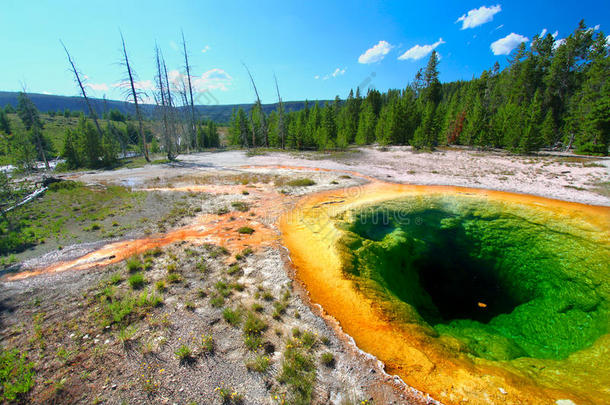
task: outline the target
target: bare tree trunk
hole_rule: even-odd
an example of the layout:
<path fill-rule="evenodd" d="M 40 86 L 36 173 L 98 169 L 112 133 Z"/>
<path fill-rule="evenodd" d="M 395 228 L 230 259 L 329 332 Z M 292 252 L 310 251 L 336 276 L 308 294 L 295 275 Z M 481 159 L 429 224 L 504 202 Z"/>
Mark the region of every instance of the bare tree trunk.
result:
<path fill-rule="evenodd" d="M 183 133 L 185 133 L 187 138 L 187 153 L 189 153 L 192 145 L 192 135 L 190 127 L 190 119 L 187 109 L 185 112 L 185 108 L 188 108 L 188 101 L 187 86 L 183 78 L 182 78 L 180 82 L 180 86 L 178 89 L 178 93 L 180 96 L 182 104 L 181 113 L 181 118 Z M 186 131 L 184 125 L 186 122 Z"/>
<path fill-rule="evenodd" d="M 276 76 L 274 75 L 276 89 L 278 97 L 278 131 L 280 136 L 281 142 L 281 148 L 285 150 L 285 139 L 284 122 L 284 118 L 283 114 L 284 112 L 283 105 Z"/>
<path fill-rule="evenodd" d="M 157 72 L 158 86 L 160 94 L 161 102 L 161 113 L 162 113 L 164 140 L 167 157 L 170 161 L 174 159 L 172 152 L 171 137 L 169 129 L 168 118 L 168 112 L 167 101 L 165 91 L 166 93 L 161 65 L 160 51 L 157 45 L 155 45 L 156 59 Z"/>
<path fill-rule="evenodd" d="M 85 101 L 89 111 L 89 113 L 94 122 L 101 140 L 102 136 L 103 138 L 103 133 L 99 124 L 96 113 L 92 107 L 90 102 L 87 96 L 83 83 L 81 79 L 78 71 L 65 44 L 60 39 L 60 43 L 61 43 L 66 53 L 69 63 L 70 63 L 72 72 L 74 73 L 75 79 L 81 91 L 81 93 Z"/>
<path fill-rule="evenodd" d="M 136 91 L 133 76 L 134 76 L 129 62 L 124 39 L 122 33 L 121 34 L 122 45 L 124 58 L 124 63 L 126 67 L 130 84 L 133 99 L 139 124 L 139 132 L 142 151 L 147 162 L 150 162 L 150 158 L 148 152 L 145 136 L 143 129 L 142 117 L 138 102 L 138 95 Z"/>
<path fill-rule="evenodd" d="M 164 69 L 165 86 L 167 93 L 168 119 L 169 128 L 170 134 L 170 143 L 174 138 L 176 145 L 175 156 L 177 156 L 179 152 L 179 143 L 177 137 L 176 125 L 176 121 L 175 117 L 176 113 L 172 98 L 171 87 L 169 81 L 167 69 L 166 64 L 164 59 L 162 59 L 163 71 Z"/>
<path fill-rule="evenodd" d="M 268 146 L 268 135 L 265 115 L 259 95 L 255 83 L 251 74 L 248 68 L 244 63 L 243 65 L 247 71 L 253 85 L 257 100 L 256 104 L 259 108 L 261 116 L 261 128 L 263 135 L 264 146 Z M 254 124 L 253 127 L 253 144 L 255 144 L 254 141 Z"/>
<path fill-rule="evenodd" d="M 200 148 L 199 141 L 197 137 L 196 131 L 195 112 L 193 94 L 191 78 L 189 61 L 188 60 L 188 55 L 185 41 L 184 34 L 182 31 L 182 37 L 183 51 L 185 62 L 185 67 L 187 75 L 188 90 L 190 97 L 190 110 L 191 114 L 190 119 L 190 132 L 193 139 L 195 147 L 198 149 Z"/>

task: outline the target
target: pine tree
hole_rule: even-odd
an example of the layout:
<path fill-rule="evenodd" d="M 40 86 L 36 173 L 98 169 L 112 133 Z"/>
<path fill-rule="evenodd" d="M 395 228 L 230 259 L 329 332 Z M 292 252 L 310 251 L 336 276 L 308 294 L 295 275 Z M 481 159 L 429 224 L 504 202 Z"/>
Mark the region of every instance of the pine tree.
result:
<path fill-rule="evenodd" d="M 428 102 L 425 108 L 421 125 L 417 128 L 412 141 L 412 146 L 417 149 L 433 149 L 437 144 L 437 123 L 435 117 L 435 110 L 436 108 L 433 102 Z"/>
<path fill-rule="evenodd" d="M 537 91 L 531 104 L 530 107 L 529 119 L 524 133 L 519 143 L 518 151 L 524 153 L 536 150 L 541 146 L 542 142 L 540 131 L 540 127 L 542 122 L 542 98 L 539 91 Z"/>
<path fill-rule="evenodd" d="M 370 144 L 374 142 L 375 138 L 376 117 L 372 105 L 369 101 L 365 99 L 361 105 L 361 111 L 359 115 L 359 121 L 356 139 L 355 140 L 356 144 L 361 145 Z"/>
<path fill-rule="evenodd" d="M 557 133 L 555 123 L 553 116 L 552 110 L 549 109 L 542 124 L 540 131 L 541 136 L 545 144 L 549 146 L 553 146 L 557 141 Z"/>
<path fill-rule="evenodd" d="M 75 143 L 75 137 L 73 131 L 68 128 L 65 133 L 63 149 L 61 155 L 66 161 L 66 164 L 69 169 L 75 169 L 81 167 L 81 164 Z"/>
<path fill-rule="evenodd" d="M 10 121 L 5 111 L 1 109 L 0 110 L 0 132 L 2 132 L 7 135 L 11 134 L 11 128 Z"/>

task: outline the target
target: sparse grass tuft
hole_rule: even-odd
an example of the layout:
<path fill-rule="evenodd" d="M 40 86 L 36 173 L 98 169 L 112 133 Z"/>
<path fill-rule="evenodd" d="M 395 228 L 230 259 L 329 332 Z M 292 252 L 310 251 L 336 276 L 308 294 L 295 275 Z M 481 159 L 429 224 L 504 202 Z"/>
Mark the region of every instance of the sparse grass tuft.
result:
<path fill-rule="evenodd" d="M 307 404 L 311 403 L 313 389 L 316 378 L 316 367 L 313 358 L 304 351 L 297 339 L 291 339 L 287 343 L 281 366 L 281 371 L 278 378 L 279 382 L 288 386 L 288 392 L 291 396 L 289 403 L 300 404 Z"/>
<path fill-rule="evenodd" d="M 214 341 L 212 335 L 207 335 L 203 334 L 201 339 L 200 346 L 201 352 L 204 354 L 209 354 L 213 353 L 214 349 Z"/>
<path fill-rule="evenodd" d="M 242 212 L 246 212 L 250 209 L 249 204 L 245 203 L 247 202 L 237 201 L 235 201 L 231 203 L 231 206 L 238 211 Z"/>
<path fill-rule="evenodd" d="M 177 273 L 171 273 L 166 277 L 166 281 L 171 284 L 175 284 L 179 283 L 183 281 L 183 279 L 181 275 Z"/>
<path fill-rule="evenodd" d="M 225 308 L 223 311 L 223 317 L 226 322 L 235 327 L 239 326 L 241 322 L 242 315 L 242 311 L 239 309 Z"/>
<path fill-rule="evenodd" d="M 135 273 L 143 269 L 143 265 L 139 258 L 137 257 L 133 257 L 129 259 L 128 259 L 126 264 L 127 268 L 127 270 L 131 273 Z"/>
<path fill-rule="evenodd" d="M 230 275 L 235 275 L 239 273 L 240 273 L 241 270 L 240 266 L 236 263 L 235 263 L 228 268 L 227 273 Z"/>
<path fill-rule="evenodd" d="M 34 385 L 34 364 L 27 361 L 26 353 L 21 353 L 16 349 L 6 350 L 1 347 L 0 354 L 0 386 L 2 389 L 0 392 L 0 399 L 9 402 L 15 401 L 18 397 L 28 392 Z"/>
<path fill-rule="evenodd" d="M 143 287 L 146 281 L 142 273 L 136 273 L 134 274 L 128 278 L 128 282 L 132 289 L 139 289 Z"/>
<path fill-rule="evenodd" d="M 236 231 L 241 234 L 249 234 L 249 235 L 254 233 L 255 231 L 253 228 L 246 226 L 242 227 L 241 227 Z"/>
<path fill-rule="evenodd" d="M 109 280 L 109 284 L 114 285 L 116 285 L 120 283 L 123 279 L 121 273 L 117 272 L 116 272 L 112 274 Z"/>
<path fill-rule="evenodd" d="M 311 179 L 307 178 L 303 178 L 301 179 L 297 179 L 287 182 L 287 185 L 291 187 L 306 187 L 311 186 L 317 184 Z"/>
<path fill-rule="evenodd" d="M 179 360 L 181 364 L 189 363 L 194 360 L 193 359 L 193 355 L 192 351 L 189 346 L 183 344 L 175 351 L 175 355 L 178 360 Z"/>
<path fill-rule="evenodd" d="M 270 364 L 270 360 L 268 356 L 264 355 L 259 355 L 251 359 L 246 362 L 246 368 L 251 371 L 259 372 L 263 373 L 266 372 Z"/>
<path fill-rule="evenodd" d="M 321 355 L 321 363 L 330 368 L 334 367 L 335 363 L 335 359 L 333 354 L 329 352 L 326 352 Z"/>
<path fill-rule="evenodd" d="M 165 291 L 167 287 L 166 286 L 166 282 L 162 280 L 160 280 L 156 282 L 155 285 L 156 290 L 160 292 L 164 292 Z"/>

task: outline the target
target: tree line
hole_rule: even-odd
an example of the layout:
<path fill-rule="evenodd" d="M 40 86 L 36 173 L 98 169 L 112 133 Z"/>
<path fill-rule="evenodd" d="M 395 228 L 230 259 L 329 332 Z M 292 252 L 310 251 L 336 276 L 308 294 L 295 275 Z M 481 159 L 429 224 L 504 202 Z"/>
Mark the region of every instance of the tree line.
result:
<path fill-rule="evenodd" d="M 138 86 L 136 72 L 130 60 L 125 40 L 121 33 L 122 56 L 121 62 L 125 70 L 124 87 L 125 97 L 134 107 L 134 113 L 126 115 L 115 109 L 106 111 L 99 117 L 90 100 L 87 90 L 86 75 L 82 74 L 64 43 L 60 41 L 65 53 L 76 84 L 86 106 L 87 114 L 77 113 L 67 110 L 47 113 L 52 117 L 80 118 L 76 128 L 66 128 L 62 150 L 56 151 L 43 130 L 45 126 L 38 110 L 25 91 L 19 93 L 17 109 L 9 105 L 0 110 L 0 154 L 11 157 L 11 162 L 23 170 L 31 170 L 37 167 L 37 161 L 44 161 L 46 168 L 49 168 L 48 158 L 60 156 L 65 159 L 65 165 L 68 169 L 113 167 L 119 158 L 137 152 L 150 162 L 149 149 L 154 153 L 164 153 L 169 160 L 174 160 L 178 153 L 196 151 L 206 148 L 221 146 L 217 123 L 197 117 L 194 102 L 191 71 L 184 34 L 182 39 L 185 74 L 181 74 L 177 79 L 170 81 L 166 64 L 160 49 L 156 45 L 154 51 L 156 65 L 155 88 L 150 94 L 145 94 Z M 156 107 L 152 117 L 144 117 L 141 108 L 143 97 L 153 97 Z M 25 133 L 21 133 L 11 125 L 8 115 L 16 112 L 25 127 Z"/>
<path fill-rule="evenodd" d="M 552 35 L 536 36 L 529 47 L 523 42 L 510 56 L 508 65 L 501 71 L 498 63 L 473 80 L 439 83 L 438 56 L 433 50 L 425 69 L 418 71 L 412 82 L 404 89 L 381 92 L 370 88 L 363 97 L 357 87 L 344 101 L 337 98 L 332 102 L 306 104 L 303 110 L 291 112 L 284 111 L 278 89 L 279 106 L 266 116 L 258 99 L 249 113 L 240 108 L 232 112 L 229 143 L 246 147 L 264 146 L 295 149 L 340 149 L 352 144 L 411 145 L 415 148 L 432 149 L 439 145 L 465 145 L 483 148 L 503 148 L 514 152 L 525 153 L 545 148 L 574 148 L 580 153 L 607 154 L 610 137 L 610 63 L 607 39 L 603 32 L 588 28 L 582 20 L 573 33 L 563 40 L 556 40 Z"/>

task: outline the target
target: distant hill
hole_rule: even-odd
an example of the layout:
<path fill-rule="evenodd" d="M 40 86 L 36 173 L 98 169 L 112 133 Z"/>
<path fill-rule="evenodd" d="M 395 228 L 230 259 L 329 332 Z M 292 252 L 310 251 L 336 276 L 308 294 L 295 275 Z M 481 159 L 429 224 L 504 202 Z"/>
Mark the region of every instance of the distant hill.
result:
<path fill-rule="evenodd" d="M 39 110 L 44 112 L 68 109 L 74 111 L 80 111 L 87 112 L 86 106 L 82 97 L 50 95 L 35 93 L 27 93 Z M 229 122 L 233 108 L 241 107 L 248 112 L 253 104 L 234 104 L 232 105 L 196 105 L 196 109 L 200 116 L 206 119 L 211 119 L 219 123 L 225 123 Z M 112 100 L 92 99 L 91 100 L 96 112 L 100 115 L 107 110 L 117 109 L 124 114 L 135 114 L 135 108 L 133 104 L 128 102 Z M 17 92 L 8 92 L 0 91 L 0 107 L 10 104 L 15 107 L 17 106 Z M 286 110 L 291 111 L 296 111 L 304 108 L 305 101 L 292 101 L 284 103 Z M 151 104 L 143 104 L 142 109 L 143 113 L 149 116 L 154 112 L 155 105 Z M 277 108 L 277 103 L 272 104 L 264 104 L 263 108 L 267 114 Z M 311 106 L 315 101 L 310 101 Z"/>

